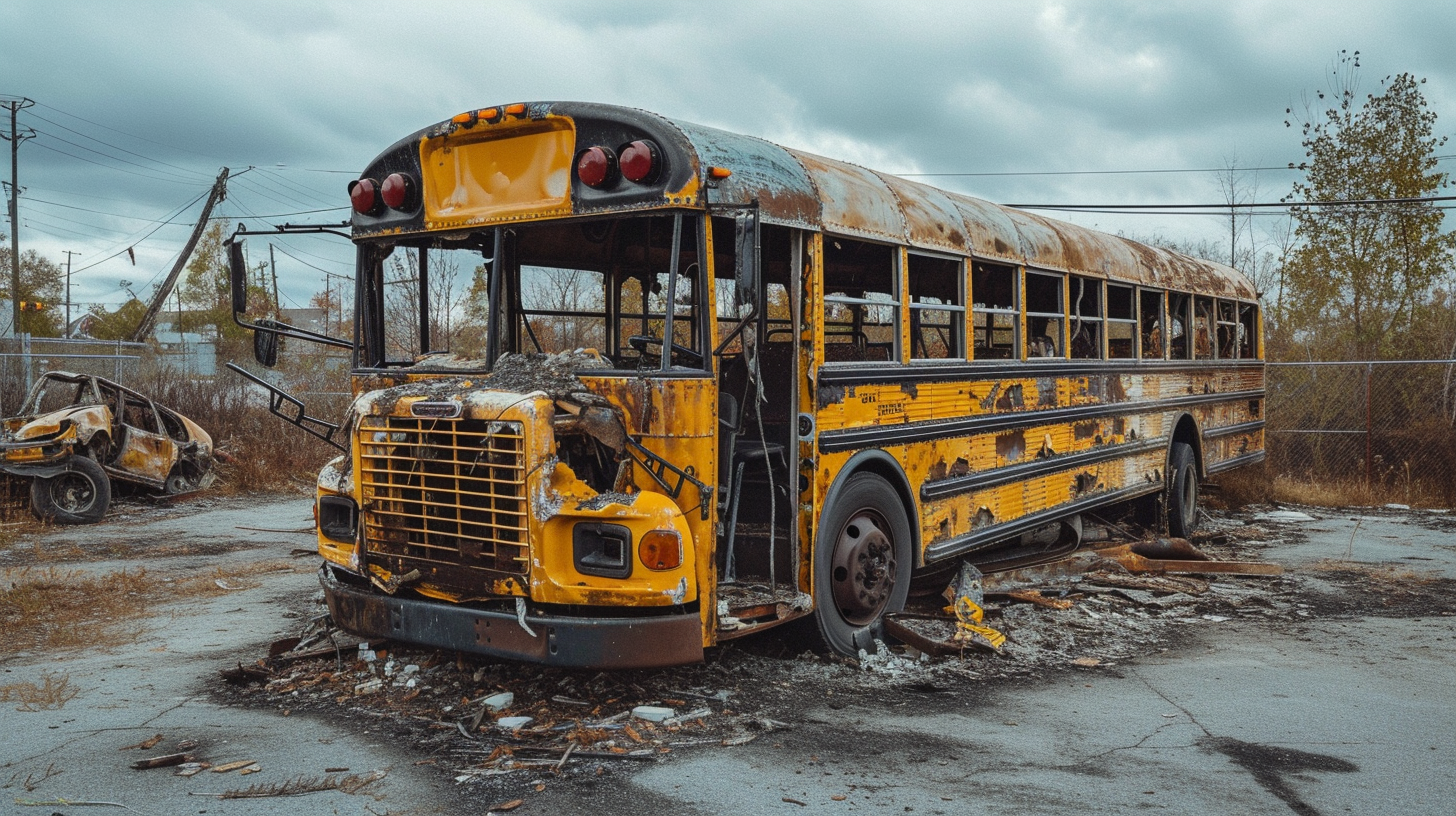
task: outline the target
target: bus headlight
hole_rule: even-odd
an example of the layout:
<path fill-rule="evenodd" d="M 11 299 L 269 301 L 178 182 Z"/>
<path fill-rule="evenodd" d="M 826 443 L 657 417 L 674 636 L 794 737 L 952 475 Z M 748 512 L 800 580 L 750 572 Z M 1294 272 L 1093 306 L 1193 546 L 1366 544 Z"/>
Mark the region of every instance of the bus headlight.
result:
<path fill-rule="evenodd" d="M 616 524 L 592 522 L 574 524 L 572 535 L 573 541 L 573 558 L 576 570 L 582 574 L 612 578 L 627 578 L 631 573 L 631 532 L 627 527 Z"/>
<path fill-rule="evenodd" d="M 332 540 L 353 543 L 356 539 L 358 511 L 355 502 L 349 498 L 338 496 L 323 496 L 318 499 L 317 509 L 318 529 L 323 536 Z"/>

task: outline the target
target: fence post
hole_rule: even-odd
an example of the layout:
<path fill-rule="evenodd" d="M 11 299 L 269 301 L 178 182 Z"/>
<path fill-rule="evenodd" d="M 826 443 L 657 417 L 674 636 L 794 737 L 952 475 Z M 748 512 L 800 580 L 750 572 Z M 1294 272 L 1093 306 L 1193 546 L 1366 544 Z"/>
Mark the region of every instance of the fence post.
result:
<path fill-rule="evenodd" d="M 20 333 L 21 345 L 22 363 L 25 373 L 25 389 L 24 393 L 28 394 L 33 384 L 33 379 L 31 350 L 31 337 L 30 333 Z"/>
<path fill-rule="evenodd" d="M 1368 361 L 1366 365 L 1365 378 L 1366 427 L 1365 431 L 1366 441 L 1365 461 L 1367 489 L 1372 481 L 1372 472 L 1373 468 L 1372 457 L 1372 432 L 1373 428 L 1371 402 L 1371 380 L 1373 368 L 1373 364 Z"/>
<path fill-rule="evenodd" d="M 117 383 L 123 383 L 122 373 L 121 340 L 117 338 L 116 342 L 114 364 L 114 378 Z"/>

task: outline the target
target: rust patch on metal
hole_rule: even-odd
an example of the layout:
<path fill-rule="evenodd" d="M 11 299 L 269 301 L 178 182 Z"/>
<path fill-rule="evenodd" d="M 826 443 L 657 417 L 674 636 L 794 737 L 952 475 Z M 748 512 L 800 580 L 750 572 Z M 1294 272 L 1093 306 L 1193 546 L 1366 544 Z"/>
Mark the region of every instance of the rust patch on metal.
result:
<path fill-rule="evenodd" d="M 947 476 L 948 469 L 944 460 L 939 460 L 933 464 L 928 468 L 926 476 L 927 480 L 932 481 L 943 479 Z"/>
<path fill-rule="evenodd" d="M 1013 462 L 1020 459 L 1024 454 L 1026 447 L 1024 432 L 1018 431 L 996 436 L 996 450 L 998 457 L 1007 462 Z"/>
<path fill-rule="evenodd" d="M 913 399 L 918 397 L 918 388 L 916 384 L 912 382 L 906 382 L 901 385 L 902 392 L 912 399 Z"/>
<path fill-rule="evenodd" d="M 842 386 L 820 385 L 817 390 L 818 402 L 820 409 L 833 405 L 842 403 L 846 397 L 846 389 Z"/>
<path fill-rule="evenodd" d="M 950 471 L 950 476 L 960 476 L 968 474 L 970 471 L 969 462 L 963 457 L 958 457 L 952 465 Z"/>
<path fill-rule="evenodd" d="M 1036 385 L 1038 392 L 1038 405 L 1041 407 L 1057 407 L 1057 398 L 1056 379 L 1045 378 L 1036 380 Z"/>
<path fill-rule="evenodd" d="M 1002 410 L 1018 410 L 1024 408 L 1025 404 L 1023 397 L 1023 389 L 1020 383 L 1007 387 L 1004 392 L 999 398 L 995 400 L 995 408 Z"/>
<path fill-rule="evenodd" d="M 1100 429 L 1098 421 L 1085 421 L 1076 423 L 1073 426 L 1074 439 L 1078 441 L 1084 441 L 1098 436 Z"/>

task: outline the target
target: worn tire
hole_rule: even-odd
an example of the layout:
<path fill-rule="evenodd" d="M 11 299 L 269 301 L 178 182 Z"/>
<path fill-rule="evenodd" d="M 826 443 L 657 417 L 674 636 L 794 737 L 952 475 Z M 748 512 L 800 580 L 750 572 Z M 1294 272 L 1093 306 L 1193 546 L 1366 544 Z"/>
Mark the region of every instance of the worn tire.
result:
<path fill-rule="evenodd" d="M 874 651 L 876 638 L 883 637 L 883 615 L 903 609 L 909 590 L 912 553 L 910 524 L 899 495 L 885 479 L 873 473 L 863 472 L 850 476 L 821 517 L 815 550 L 815 621 L 820 638 L 831 651 L 848 656 L 857 656 L 860 650 Z"/>
<path fill-rule="evenodd" d="M 1186 443 L 1175 442 L 1170 450 L 1168 491 L 1166 498 L 1167 531 L 1171 537 L 1186 538 L 1196 529 L 1198 518 L 1198 475 L 1196 461 L 1192 447 Z"/>
<path fill-rule="evenodd" d="M 99 464 L 90 458 L 78 455 L 69 460 L 67 471 L 52 477 L 33 479 L 31 487 L 31 510 L 38 519 L 61 524 L 86 524 L 100 522 L 109 507 L 111 488 L 108 476 Z"/>

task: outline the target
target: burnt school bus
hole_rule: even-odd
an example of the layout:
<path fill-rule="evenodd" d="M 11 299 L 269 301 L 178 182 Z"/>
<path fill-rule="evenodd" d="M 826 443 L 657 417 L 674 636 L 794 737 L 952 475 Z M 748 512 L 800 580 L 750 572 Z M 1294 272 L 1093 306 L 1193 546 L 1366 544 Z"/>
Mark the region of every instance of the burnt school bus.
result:
<path fill-rule="evenodd" d="M 301 403 L 275 390 L 274 412 L 333 441 L 345 452 L 320 472 L 316 504 L 322 584 L 336 624 L 356 635 L 563 666 L 646 667 L 701 661 L 704 648 L 790 621 L 840 654 L 873 650 L 885 615 L 903 607 L 912 580 L 939 581 L 966 558 L 991 568 L 1075 546 L 1082 515 L 1134 500 L 1177 536 L 1197 524 L 1199 479 L 1264 457 L 1262 330 L 1253 285 L 1233 269 L 766 142 L 625 107 L 540 101 L 471 110 L 412 134 L 382 152 L 349 187 L 357 270 L 353 338 L 323 338 L 277 322 L 251 321 L 260 362 L 273 362 L 279 336 L 307 337 L 353 350 L 351 419 L 337 428 L 309 417 Z M 247 312 L 241 239 L 234 239 L 235 311 Z"/>

